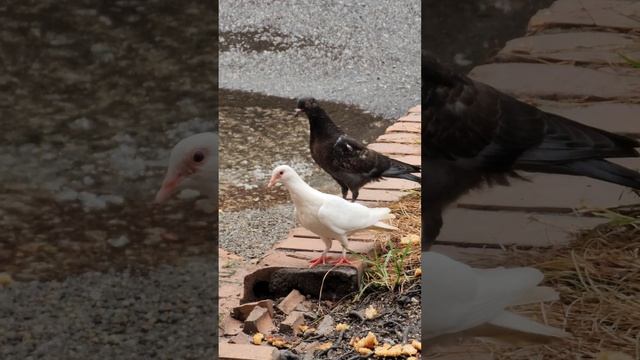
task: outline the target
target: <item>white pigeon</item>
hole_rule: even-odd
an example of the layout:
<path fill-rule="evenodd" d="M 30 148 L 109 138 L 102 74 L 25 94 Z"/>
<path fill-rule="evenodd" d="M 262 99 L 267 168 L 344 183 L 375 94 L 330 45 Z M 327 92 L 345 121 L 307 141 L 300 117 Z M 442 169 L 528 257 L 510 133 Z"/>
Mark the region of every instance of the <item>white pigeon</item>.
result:
<path fill-rule="evenodd" d="M 218 133 L 207 132 L 193 135 L 182 140 L 175 145 L 171 152 L 167 171 L 161 188 L 157 193 L 155 201 L 159 203 L 165 201 L 179 190 L 188 189 L 196 190 L 202 194 L 210 198 L 214 198 L 217 193 L 218 183 L 218 158 L 217 154 L 218 144 Z"/>
<path fill-rule="evenodd" d="M 557 328 L 547 326 L 520 315 L 507 311 L 506 307 L 558 300 L 559 294 L 549 287 L 537 286 L 543 279 L 543 275 L 539 270 L 532 268 L 512 268 L 476 269 L 438 253 L 429 251 L 422 253 L 422 302 L 422 340 L 432 344 L 443 344 L 462 337 L 472 337 L 489 338 L 513 344 L 536 343 L 545 343 L 554 339 L 569 336 L 569 334 Z"/>
<path fill-rule="evenodd" d="M 279 182 L 283 183 L 288 190 L 295 207 L 295 212 L 298 222 L 305 228 L 319 236 L 325 244 L 326 248 L 320 257 L 311 261 L 310 267 L 327 263 L 327 254 L 332 244 L 332 239 L 339 240 L 343 248 L 341 257 L 333 264 L 352 264 L 346 257 L 346 251 L 348 247 L 348 235 L 357 231 L 367 229 L 373 229 L 391 231 L 399 229 L 381 221 L 385 219 L 395 218 L 388 208 L 369 208 L 360 204 L 347 201 L 339 196 L 323 193 L 311 187 L 301 179 L 299 175 L 290 167 L 282 164 L 274 169 L 268 185 L 269 188 Z"/>

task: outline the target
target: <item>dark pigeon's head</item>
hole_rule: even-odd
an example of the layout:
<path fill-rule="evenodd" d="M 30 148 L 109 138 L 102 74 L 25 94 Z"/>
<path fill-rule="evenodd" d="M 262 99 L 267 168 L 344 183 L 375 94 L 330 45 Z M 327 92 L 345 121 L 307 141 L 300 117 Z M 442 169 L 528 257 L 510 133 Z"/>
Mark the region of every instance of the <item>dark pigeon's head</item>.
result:
<path fill-rule="evenodd" d="M 301 112 L 309 115 L 321 108 L 320 107 L 316 99 L 311 97 L 307 97 L 305 98 L 298 98 L 294 116 L 298 116 Z"/>

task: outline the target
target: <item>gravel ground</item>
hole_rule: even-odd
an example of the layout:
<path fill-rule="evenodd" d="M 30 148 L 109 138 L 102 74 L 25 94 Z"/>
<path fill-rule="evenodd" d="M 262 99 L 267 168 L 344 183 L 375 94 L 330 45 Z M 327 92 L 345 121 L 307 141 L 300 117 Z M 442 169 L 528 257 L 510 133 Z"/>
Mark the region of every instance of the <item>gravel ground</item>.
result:
<path fill-rule="evenodd" d="M 8 359 L 213 359 L 217 351 L 215 340 L 216 319 L 213 314 L 217 306 L 214 285 L 217 281 L 217 274 L 212 269 L 213 258 L 209 256 L 190 260 L 180 267 L 163 266 L 145 275 L 126 272 L 89 273 L 67 278 L 62 281 L 13 283 L 10 288 L 0 290 L 0 358 Z"/>
<path fill-rule="evenodd" d="M 219 84 L 221 88 L 254 91 L 285 98 L 293 98 L 304 95 L 356 106 L 364 111 L 390 119 L 395 119 L 420 102 L 420 21 L 421 3 L 415 0 L 350 2 L 332 2 L 330 7 L 326 3 L 308 0 L 300 1 L 272 1 L 268 2 L 221 0 L 220 5 L 220 33 Z M 286 208 L 265 209 L 265 204 L 258 204 L 262 209 L 243 210 L 225 214 L 220 217 L 220 243 L 223 248 L 246 258 L 253 258 L 282 238 L 292 226 L 292 216 Z M 298 152 L 292 152 L 286 158 L 289 163 L 301 155 L 308 156 L 307 145 Z M 252 195 L 267 203 L 279 203 L 257 193 Z M 245 126 L 245 118 L 236 118 L 238 124 Z M 234 191 L 233 196 L 244 197 L 245 193 Z M 277 160 L 275 156 L 263 168 Z M 338 191 L 337 186 L 324 191 Z M 345 121 L 344 117 L 336 116 L 336 120 Z M 222 119 L 221 130 L 226 125 Z"/>
<path fill-rule="evenodd" d="M 247 259 L 254 259 L 262 257 L 266 251 L 270 249 L 275 242 L 284 238 L 288 232 L 294 225 L 294 211 L 293 206 L 289 204 L 279 205 L 266 209 L 249 209 L 240 211 L 221 213 L 219 218 L 220 224 L 219 230 L 220 246 L 228 251 L 232 251 L 236 254 L 240 254 Z"/>

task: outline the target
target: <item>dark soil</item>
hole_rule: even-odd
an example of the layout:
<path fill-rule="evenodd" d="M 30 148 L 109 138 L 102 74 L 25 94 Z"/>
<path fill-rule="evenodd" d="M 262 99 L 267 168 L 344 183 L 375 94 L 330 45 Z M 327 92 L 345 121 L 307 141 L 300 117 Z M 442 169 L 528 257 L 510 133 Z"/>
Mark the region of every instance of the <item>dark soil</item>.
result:
<path fill-rule="evenodd" d="M 296 337 L 276 336 L 284 338 L 291 347 L 288 353 L 290 359 L 314 359 L 353 360 L 368 357 L 359 355 L 350 343 L 353 337 L 363 338 L 370 332 L 374 333 L 380 345 L 387 343 L 392 345 L 411 343 L 411 340 L 420 340 L 421 292 L 420 280 L 407 284 L 402 292 L 389 292 L 386 288 L 365 293 L 359 301 L 353 297 L 337 302 L 323 301 L 319 304 L 315 300 L 308 314 L 315 319 L 306 318 L 305 324 L 315 329 L 325 316 L 330 316 L 334 319 L 333 331 L 327 335 L 319 335 L 314 332 Z M 323 344 L 331 341 L 332 345 L 328 350 L 317 350 L 312 353 L 304 353 L 300 350 L 315 342 Z M 364 317 L 364 310 L 371 305 L 378 311 L 378 315 L 372 319 L 368 320 Z M 334 330 L 337 323 L 345 323 L 350 326 L 343 334 Z M 276 315 L 274 321 L 277 325 L 284 320 L 284 316 Z M 405 355 L 395 359 L 406 359 Z"/>

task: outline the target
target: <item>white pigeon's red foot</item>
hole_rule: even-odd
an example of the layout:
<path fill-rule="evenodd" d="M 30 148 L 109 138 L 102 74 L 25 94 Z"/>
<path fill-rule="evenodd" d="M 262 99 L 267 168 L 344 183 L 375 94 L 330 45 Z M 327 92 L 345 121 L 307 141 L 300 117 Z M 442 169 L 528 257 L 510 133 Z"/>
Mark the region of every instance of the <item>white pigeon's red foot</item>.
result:
<path fill-rule="evenodd" d="M 309 268 L 311 268 L 321 264 L 323 265 L 327 263 L 329 259 L 329 257 L 323 255 L 315 259 L 310 260 L 310 263 Z"/>
<path fill-rule="evenodd" d="M 332 261 L 331 263 L 337 266 L 340 265 L 352 265 L 354 264 L 345 257 L 343 256 L 336 261 Z"/>

